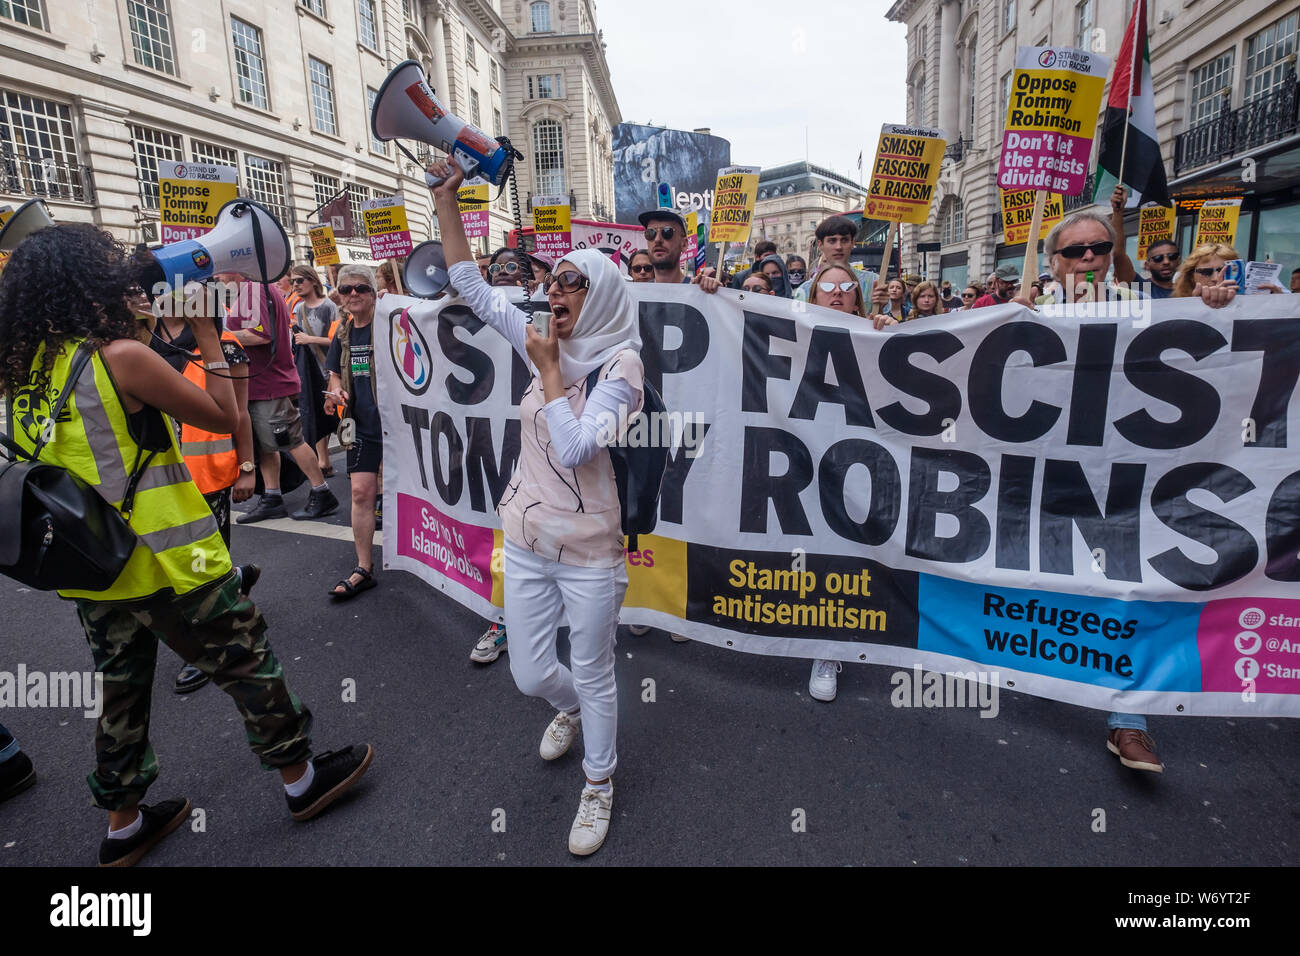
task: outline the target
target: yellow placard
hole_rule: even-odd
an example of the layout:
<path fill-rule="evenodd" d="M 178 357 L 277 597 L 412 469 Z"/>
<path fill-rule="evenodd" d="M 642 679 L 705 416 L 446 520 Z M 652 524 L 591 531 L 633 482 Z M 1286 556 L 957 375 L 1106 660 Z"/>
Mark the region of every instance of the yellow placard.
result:
<path fill-rule="evenodd" d="M 863 215 L 867 219 L 923 224 L 927 221 L 946 143 L 941 130 L 885 124 L 882 129 L 871 171 L 870 182 Z"/>
<path fill-rule="evenodd" d="M 480 185 L 464 186 L 458 189 L 457 193 L 459 210 L 462 214 L 471 211 L 480 211 L 488 209 L 489 195 L 489 184 L 478 184 Z"/>
<path fill-rule="evenodd" d="M 314 264 L 321 266 L 340 263 L 340 257 L 331 225 L 321 225 L 309 229 L 309 235 L 312 247 Z"/>
<path fill-rule="evenodd" d="M 535 251 L 540 254 L 558 258 L 568 253 L 571 248 L 571 209 L 567 197 L 533 197 L 533 220 Z"/>
<path fill-rule="evenodd" d="M 1032 221 L 1032 215 L 1036 192 L 1032 190 L 1001 192 L 1001 207 L 1004 241 L 1005 245 L 1013 245 L 1027 242 Z M 1063 200 L 1061 194 L 1049 193 L 1044 208 L 1042 223 L 1038 239 L 1045 239 L 1049 232 L 1063 217 Z"/>
<path fill-rule="evenodd" d="M 1194 246 L 1209 243 L 1234 245 L 1242 199 L 1208 199 L 1201 206 L 1198 216 Z"/>
<path fill-rule="evenodd" d="M 175 162 L 167 161 L 158 163 L 159 189 L 160 241 L 164 244 L 195 238 L 206 233 L 215 225 L 218 212 L 223 205 L 237 197 L 237 171 L 235 167 L 214 164 Z"/>
<path fill-rule="evenodd" d="M 1044 190 L 1077 196 L 1085 186 L 1092 140 L 1098 127 L 1098 115 L 1110 61 L 1102 55 L 1071 48 L 1019 47 L 1009 96 L 997 180 L 1003 190 Z"/>
<path fill-rule="evenodd" d="M 367 237 L 370 243 L 372 255 L 376 260 L 406 256 L 411 252 L 412 246 L 403 193 L 385 197 L 375 197 L 363 202 L 362 213 Z"/>
<path fill-rule="evenodd" d="M 1173 240 L 1177 212 L 1174 207 L 1152 203 L 1141 205 L 1138 212 L 1138 241 L 1136 256 L 1138 260 L 1145 260 L 1151 244 L 1160 240 Z"/>
<path fill-rule="evenodd" d="M 2 227 L 13 214 L 14 212 L 13 208 L 7 205 L 0 207 L 0 227 Z"/>
<path fill-rule="evenodd" d="M 710 242 L 745 242 L 749 238 L 757 192 L 760 169 L 756 167 L 733 166 L 720 169 L 715 185 L 713 206 L 708 237 Z"/>

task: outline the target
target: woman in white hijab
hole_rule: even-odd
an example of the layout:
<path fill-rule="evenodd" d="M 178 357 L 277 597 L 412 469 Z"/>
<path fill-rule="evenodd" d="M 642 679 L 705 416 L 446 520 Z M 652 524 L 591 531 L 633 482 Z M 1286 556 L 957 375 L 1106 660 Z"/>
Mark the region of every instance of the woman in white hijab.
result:
<path fill-rule="evenodd" d="M 612 805 L 617 708 L 614 639 L 627 582 L 618 494 L 607 445 L 621 435 L 642 404 L 643 373 L 636 306 L 616 265 L 594 249 L 575 251 L 559 260 L 543 285 L 552 316 L 547 336 L 540 335 L 524 313 L 484 282 L 466 241 L 455 192 L 463 178 L 458 168 L 438 162 L 430 170 L 445 181 L 433 191 L 452 286 L 479 317 L 508 340 L 529 363 L 534 376 L 520 402 L 521 448 L 515 471 L 498 505 L 505 539 L 505 611 L 512 675 L 523 694 L 545 698 L 557 713 L 541 738 L 541 758 L 554 761 L 568 751 L 580 730 L 584 737 L 584 785 L 569 839 L 569 851 L 581 856 L 596 852 L 607 835 Z M 558 663 L 555 634 L 564 616 L 570 626 L 570 668 Z M 597 383 L 588 394 L 588 376 L 598 370 Z"/>

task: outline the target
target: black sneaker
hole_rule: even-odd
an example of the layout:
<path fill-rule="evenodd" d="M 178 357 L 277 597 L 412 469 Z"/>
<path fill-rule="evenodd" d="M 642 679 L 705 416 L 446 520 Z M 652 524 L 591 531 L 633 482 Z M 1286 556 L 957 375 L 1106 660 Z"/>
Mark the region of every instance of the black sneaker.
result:
<path fill-rule="evenodd" d="M 32 763 L 25 753 L 20 750 L 17 754 L 0 764 L 0 803 L 20 793 L 33 785 L 36 781 L 36 775 Z"/>
<path fill-rule="evenodd" d="M 282 496 L 269 497 L 263 494 L 259 499 L 258 504 L 250 511 L 239 515 L 236 519 L 237 524 L 247 524 L 274 518 L 288 517 L 288 512 L 284 505 Z"/>
<path fill-rule="evenodd" d="M 238 567 L 241 583 L 240 591 L 246 596 L 250 595 L 253 588 L 261 577 L 262 569 L 258 565 L 249 563 Z"/>
<path fill-rule="evenodd" d="M 285 795 L 294 820 L 301 821 L 308 820 L 319 814 L 356 783 L 364 774 L 373 760 L 374 750 L 370 744 L 347 746 L 340 750 L 321 753 L 311 758 L 315 776 L 309 790 L 298 798 Z"/>
<path fill-rule="evenodd" d="M 320 518 L 334 513 L 339 507 L 338 499 L 327 487 L 319 490 L 311 490 L 305 507 L 291 516 L 296 520 L 302 520 Z"/>
<path fill-rule="evenodd" d="M 134 865 L 165 837 L 180 827 L 190 814 L 191 803 L 186 798 L 173 798 L 153 806 L 140 805 L 139 810 L 143 818 L 142 826 L 132 837 L 125 839 L 103 839 L 99 852 L 99 867 L 129 867 Z"/>
<path fill-rule="evenodd" d="M 208 684 L 210 676 L 193 665 L 188 663 L 183 666 L 175 680 L 174 687 L 174 692 L 178 694 L 186 694 L 197 690 Z"/>

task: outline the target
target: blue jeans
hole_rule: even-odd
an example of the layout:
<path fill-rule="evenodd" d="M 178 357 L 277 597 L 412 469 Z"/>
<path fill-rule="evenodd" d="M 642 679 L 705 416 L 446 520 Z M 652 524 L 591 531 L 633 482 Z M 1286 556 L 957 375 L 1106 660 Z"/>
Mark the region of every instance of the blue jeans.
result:
<path fill-rule="evenodd" d="M 17 742 L 2 724 L 0 724 L 0 764 L 17 755 L 21 751 Z"/>
<path fill-rule="evenodd" d="M 1145 715 L 1111 712 L 1107 718 L 1107 724 L 1108 730 L 1121 729 L 1133 729 L 1143 731 L 1147 731 L 1147 721 Z"/>

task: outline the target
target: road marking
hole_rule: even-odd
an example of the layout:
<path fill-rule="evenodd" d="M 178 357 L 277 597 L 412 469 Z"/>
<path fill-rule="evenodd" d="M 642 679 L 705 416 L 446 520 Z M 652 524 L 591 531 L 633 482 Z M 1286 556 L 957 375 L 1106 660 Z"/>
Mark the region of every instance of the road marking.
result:
<path fill-rule="evenodd" d="M 297 534 L 302 534 L 350 542 L 354 540 L 352 529 L 348 526 L 337 525 L 315 520 L 296 520 L 289 518 L 270 519 L 240 526 L 246 528 L 259 528 Z M 374 544 L 381 544 L 381 533 L 377 531 L 372 540 Z"/>

